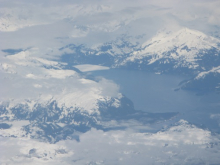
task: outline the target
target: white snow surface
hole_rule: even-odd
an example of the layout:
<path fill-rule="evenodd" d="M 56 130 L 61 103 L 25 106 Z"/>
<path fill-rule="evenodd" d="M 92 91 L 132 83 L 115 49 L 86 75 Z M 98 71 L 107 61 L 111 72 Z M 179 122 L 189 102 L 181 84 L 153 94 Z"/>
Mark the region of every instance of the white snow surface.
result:
<path fill-rule="evenodd" d="M 199 53 L 204 51 L 208 49 L 217 48 L 218 50 L 218 45 L 220 42 L 218 39 L 208 36 L 202 32 L 186 28 L 183 28 L 179 30 L 174 32 L 165 30 L 164 29 L 160 31 L 153 37 L 149 40 L 142 44 L 141 49 L 141 50 L 133 52 L 122 64 L 125 64 L 130 61 L 141 60 L 146 57 L 151 57 L 147 63 L 151 64 L 161 59 L 172 59 L 176 61 L 177 61 L 177 66 L 180 65 L 184 65 L 184 64 L 191 68 L 195 68 L 199 65 L 195 62 L 200 59 L 200 55 Z"/>
<path fill-rule="evenodd" d="M 220 66 L 216 67 L 213 67 L 211 70 L 207 71 L 200 72 L 195 78 L 197 80 L 203 78 L 204 78 L 210 73 L 219 73 L 220 75 Z"/>

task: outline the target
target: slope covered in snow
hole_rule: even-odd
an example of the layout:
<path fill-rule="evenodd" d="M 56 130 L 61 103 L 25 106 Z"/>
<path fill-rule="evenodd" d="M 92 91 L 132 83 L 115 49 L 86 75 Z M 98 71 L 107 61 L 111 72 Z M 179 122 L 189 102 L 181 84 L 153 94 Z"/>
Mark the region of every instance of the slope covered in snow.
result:
<path fill-rule="evenodd" d="M 93 127 L 101 129 L 108 129 L 108 127 L 116 127 L 114 126 L 104 126 L 102 122 L 114 120 L 136 120 L 144 123 L 151 122 L 162 121 L 170 118 L 176 115 L 176 113 L 168 113 L 164 118 L 162 113 L 159 117 L 151 116 L 147 113 L 140 111 L 136 112 L 132 102 L 120 93 L 118 85 L 111 81 L 104 78 L 97 78 L 93 77 L 87 78 L 87 76 L 75 68 L 69 69 L 65 68 L 68 64 L 41 58 L 34 56 L 32 48 L 12 55 L 1 56 L 0 71 L 1 90 L 0 97 L 0 121 L 3 122 L 2 128 L 9 128 L 13 133 L 11 134 L 5 133 L 4 136 L 10 136 L 19 137 L 28 136 L 35 139 L 40 139 L 44 141 L 55 142 L 69 138 L 75 138 L 74 131 L 86 132 Z M 10 128 L 12 121 L 18 121 L 23 120 L 30 121 L 17 130 L 14 129 L 14 127 Z M 84 69 L 90 67 L 90 65 L 82 66 Z M 100 69 L 100 65 L 95 67 L 96 69 Z"/>
<path fill-rule="evenodd" d="M 0 0 L 0 36 L 1 40 L 0 49 L 0 164 L 80 164 L 147 164 L 214 164 L 218 164 L 220 160 L 219 153 L 220 149 L 219 130 L 220 123 L 219 104 L 219 97 L 216 93 L 210 97 L 193 97 L 185 91 L 173 91 L 177 84 L 185 78 L 182 74 L 189 74 L 192 79 L 182 84 L 182 89 L 197 89 L 201 92 L 220 88 L 220 57 L 220 40 L 207 36 L 219 30 L 218 2 L 201 2 L 173 3 L 150 1 L 54 1 Z M 157 73 L 179 73 L 181 78 L 168 75 L 158 75 L 154 80 L 150 74 L 145 74 L 147 71 Z M 136 105 L 134 97 L 146 103 L 140 109 L 147 111 L 135 110 Z M 134 103 L 121 93 L 126 87 L 130 92 Z M 112 78 L 109 71 L 116 72 L 115 78 L 127 78 L 121 83 Z M 188 27 L 172 31 L 164 29 L 157 32 L 161 27 L 170 27 L 175 30 L 181 25 Z M 133 74 L 119 74 L 118 70 L 124 70 Z M 188 28 L 195 28 L 203 32 L 192 30 Z M 161 84 L 170 84 L 167 88 Z M 138 76 L 134 76 L 141 72 L 145 73 Z M 161 83 L 152 86 L 156 81 Z M 148 87 L 154 90 L 144 90 Z"/>
<path fill-rule="evenodd" d="M 211 69 L 207 71 L 203 71 L 198 74 L 198 75 L 182 84 L 182 89 L 193 90 L 197 92 L 198 93 L 206 93 L 215 92 L 219 93 L 220 91 L 220 66 L 216 67 L 214 67 Z"/>
<path fill-rule="evenodd" d="M 208 74 L 213 73 L 220 73 L 220 66 L 216 67 L 214 67 L 210 70 L 206 71 L 204 71 L 198 74 L 195 79 L 200 79 L 205 78 Z"/>
<path fill-rule="evenodd" d="M 214 66 L 211 65 L 217 65 L 217 62 L 219 62 L 219 56 L 220 50 L 219 48 L 220 40 L 206 35 L 204 33 L 186 28 L 183 28 L 178 31 L 171 31 L 163 30 L 159 31 L 156 35 L 149 40 L 142 44 L 140 50 L 132 52 L 130 56 L 125 59 L 122 65 L 126 65 L 128 63 L 139 63 L 139 64 L 143 63 L 146 65 L 157 65 L 157 66 L 166 64 L 170 65 L 173 69 L 183 67 L 190 69 L 199 70 L 209 69 Z"/>
<path fill-rule="evenodd" d="M 5 88 L 10 85 L 10 90 L 4 91 L 1 95 L 1 101 L 6 101 L 10 98 L 10 104 L 15 103 L 20 103 L 30 99 L 35 100 L 35 104 L 40 103 L 41 104 L 56 100 L 59 107 L 65 106 L 70 107 L 80 107 L 85 110 L 90 111 L 97 109 L 97 100 L 100 100 L 111 97 L 118 97 L 117 90 L 118 90 L 117 85 L 112 84 L 106 80 L 100 80 L 98 83 L 94 81 L 84 78 L 78 73 L 73 70 L 62 69 L 65 67 L 65 64 L 47 60 L 40 58 L 36 57 L 32 57 L 28 51 L 23 51 L 16 54 L 3 57 L 0 65 L 1 67 L 1 78 L 3 83 L 2 88 L 5 86 Z M 108 84 L 112 85 L 113 92 L 107 92 L 103 84 Z M 29 90 L 24 92 L 19 96 L 14 94 L 24 90 L 25 89 Z M 34 105 L 34 101 L 33 103 L 29 103 L 29 105 Z"/>
<path fill-rule="evenodd" d="M 81 64 L 88 64 L 103 65 L 115 68 L 119 67 L 125 68 L 147 70 L 152 70 L 158 72 L 174 72 L 194 74 L 202 71 L 206 71 L 218 66 L 220 62 L 220 40 L 207 35 L 199 31 L 194 30 L 186 28 L 183 28 L 177 31 L 160 30 L 155 36 L 140 45 L 142 39 L 143 41 L 143 35 L 141 40 L 136 37 L 134 37 L 123 35 L 115 40 L 95 46 L 89 48 L 84 45 L 68 45 L 60 49 L 63 51 L 71 49 L 73 53 L 65 54 L 60 58 L 64 61 L 70 63 L 74 65 Z"/>
<path fill-rule="evenodd" d="M 120 108 L 121 104 L 122 95 L 118 90 L 118 86 L 114 83 L 103 78 L 98 80 L 87 79 L 84 75 L 77 71 L 77 69 L 73 70 L 65 69 L 65 63 L 61 63 L 36 57 L 31 54 L 31 50 L 27 50 L 11 55 L 1 56 L 0 71 L 1 90 L 0 99 L 0 118 L 2 121 L 6 120 L 27 120 L 43 122 L 61 122 L 79 125 L 80 124 L 88 124 L 89 121 L 96 121 L 93 116 L 100 116 L 100 103 L 103 108 Z M 33 125 L 33 127 L 39 127 L 43 125 L 37 123 L 40 125 Z"/>

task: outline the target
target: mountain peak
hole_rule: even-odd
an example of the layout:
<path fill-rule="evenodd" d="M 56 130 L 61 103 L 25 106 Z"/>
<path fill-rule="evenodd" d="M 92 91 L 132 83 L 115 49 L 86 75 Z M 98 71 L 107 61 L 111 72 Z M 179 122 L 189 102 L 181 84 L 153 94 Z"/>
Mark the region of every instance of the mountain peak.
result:
<path fill-rule="evenodd" d="M 182 33 L 189 34 L 193 35 L 202 36 L 206 37 L 207 36 L 203 33 L 199 31 L 187 28 L 188 27 L 185 27 L 181 29 L 177 32 Z"/>
<path fill-rule="evenodd" d="M 175 67 L 182 66 L 190 68 L 194 68 L 194 69 L 198 67 L 198 60 L 210 51 L 215 50 L 214 52 L 218 54 L 219 50 L 220 40 L 213 37 L 207 35 L 199 31 L 190 29 L 185 27 L 175 31 L 170 31 L 166 29 L 161 30 L 153 37 L 149 40 L 144 43 L 138 51 L 134 51 L 125 61 L 124 63 L 130 62 L 137 60 L 142 61 L 142 59 L 147 58 L 147 64 L 151 64 L 161 59 L 160 63 L 169 63 L 169 61 L 175 61 Z"/>
<path fill-rule="evenodd" d="M 147 45 L 156 46 L 163 49 L 166 47 L 172 48 L 175 47 L 187 46 L 189 48 L 195 48 L 200 49 L 204 48 L 206 49 L 212 47 L 217 47 L 217 44 L 215 43 L 220 43 L 220 42 L 218 39 L 208 36 L 205 34 L 199 31 L 190 29 L 188 28 L 183 28 L 177 31 L 167 31 L 166 29 L 164 30 L 159 31 L 154 37 L 143 44 L 142 47 L 150 47 Z"/>

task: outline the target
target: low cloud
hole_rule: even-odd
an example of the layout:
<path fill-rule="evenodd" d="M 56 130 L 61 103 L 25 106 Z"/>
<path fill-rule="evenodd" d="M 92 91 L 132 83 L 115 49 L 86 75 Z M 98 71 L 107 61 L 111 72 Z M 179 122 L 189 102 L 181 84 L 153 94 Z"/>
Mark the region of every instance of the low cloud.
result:
<path fill-rule="evenodd" d="M 34 51 L 30 51 L 26 50 L 13 55 L 6 56 L 1 58 L 0 68 L 1 82 L 1 88 L 0 101 L 6 102 L 10 102 L 9 108 L 15 106 L 19 104 L 28 104 L 30 110 L 36 103 L 44 104 L 52 100 L 56 100 L 59 107 L 65 106 L 68 107 L 78 107 L 88 111 L 92 113 L 94 111 L 98 109 L 98 100 L 102 100 L 106 98 L 110 98 L 114 97 L 119 98 L 119 87 L 113 82 L 109 80 L 105 79 L 101 79 L 97 81 L 91 80 L 85 78 L 79 73 L 73 70 L 63 69 L 63 67 L 67 64 L 43 59 L 35 56 Z"/>
<path fill-rule="evenodd" d="M 219 9 L 220 3 L 217 1 L 200 1 L 196 0 L 190 1 L 184 1 L 180 0 L 176 1 L 170 0 L 160 1 L 162 0 L 152 1 L 146 1 L 140 0 L 136 2 L 130 1 L 96 1 L 92 3 L 91 2 L 67 1 L 42 1 L 36 2 L 18 1 L 2 1 L 0 19 L 3 24 L 1 24 L 0 29 L 2 32 L 7 31 L 11 31 L 11 33 L 0 33 L 0 37 L 5 41 L 0 45 L 0 49 L 17 48 L 21 48 L 25 49 L 31 47 L 38 47 L 41 52 L 37 55 L 46 57 L 49 56 L 61 56 L 63 52 L 55 51 L 60 48 L 71 43 L 86 44 L 92 44 L 94 45 L 104 41 L 108 41 L 122 34 L 127 33 L 130 35 L 145 35 L 145 41 L 159 30 L 164 27 L 175 28 L 182 26 L 200 30 L 206 33 L 213 33 L 218 30 L 214 26 L 220 26 L 219 21 L 220 14 Z M 47 51 L 50 47 L 54 51 L 52 52 Z"/>
<path fill-rule="evenodd" d="M 171 30 L 175 30 L 184 26 L 202 31 L 206 33 L 219 33 L 220 19 L 220 2 L 216 0 L 209 1 L 205 0 L 159 0 L 155 1 L 133 0 L 120 1 L 112 0 L 101 1 L 57 0 L 52 1 L 48 0 L 31 1 L 27 0 L 16 1 L 0 0 L 1 5 L 0 20 L 0 35 L 1 41 L 0 50 L 14 49 L 22 51 L 13 55 L 8 55 L 5 51 L 0 51 L 0 102 L 11 101 L 11 106 L 26 102 L 31 107 L 37 102 L 43 103 L 53 99 L 58 100 L 58 105 L 77 106 L 89 110 L 97 109 L 97 99 L 116 97 L 120 99 L 119 86 L 111 81 L 101 78 L 96 81 L 85 78 L 75 71 L 64 69 L 66 64 L 55 61 L 67 52 L 71 54 L 73 50 L 66 48 L 62 50 L 60 48 L 70 44 L 94 46 L 104 42 L 114 40 L 124 34 L 136 38 L 140 38 L 138 42 L 145 42 L 160 29 L 164 27 Z M 87 164 L 184 164 L 219 164 L 219 137 L 213 136 L 210 131 L 201 129 L 191 125 L 182 119 L 180 122 L 168 129 L 155 133 L 139 132 L 133 129 L 104 132 L 100 130 L 93 129 L 83 134 L 79 134 L 80 142 L 69 140 L 51 144 L 37 141 L 21 136 L 17 138 L 7 137 L 16 134 L 21 134 L 21 128 L 12 127 L 7 130 L 1 131 L 0 144 L 0 164 Z M 212 114 L 209 118 L 219 121 L 219 114 Z"/>
<path fill-rule="evenodd" d="M 11 138 L 1 137 L 0 142 L 1 149 L 0 160 L 1 164 L 36 164 L 40 163 L 49 164 L 60 164 L 61 162 L 65 164 L 92 164 L 132 164 L 136 163 L 141 164 L 163 164 L 200 164 L 204 163 L 211 164 L 215 164 L 220 161 L 217 150 L 219 150 L 218 141 L 209 131 L 201 129 L 189 124 L 186 121 L 182 120 L 175 126 L 173 126 L 167 130 L 155 133 L 138 133 L 133 130 L 115 131 L 104 132 L 100 130 L 93 129 L 90 131 L 80 135 L 80 140 L 79 142 L 71 140 L 61 141 L 55 144 L 44 143 L 33 140 L 22 138 Z"/>

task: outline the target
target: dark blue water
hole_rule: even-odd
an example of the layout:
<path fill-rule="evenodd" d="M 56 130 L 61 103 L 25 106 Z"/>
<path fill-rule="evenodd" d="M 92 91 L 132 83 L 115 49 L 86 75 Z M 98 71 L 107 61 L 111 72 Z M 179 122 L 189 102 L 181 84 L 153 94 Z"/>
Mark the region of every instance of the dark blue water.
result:
<path fill-rule="evenodd" d="M 178 84 L 187 77 L 182 77 L 167 75 L 159 75 L 152 73 L 148 73 L 140 71 L 136 71 L 117 69 L 112 69 L 108 70 L 91 72 L 90 74 L 97 76 L 101 76 L 114 81 L 114 82 L 120 86 L 120 92 L 126 96 L 133 101 L 136 110 L 141 110 L 151 112 L 174 112 L 185 111 L 190 109 L 194 109 L 201 106 L 200 98 L 190 92 L 182 91 L 184 90 L 174 91 L 179 87 Z"/>
<path fill-rule="evenodd" d="M 100 76 L 113 81 L 120 86 L 120 92 L 129 98 L 134 104 L 135 109 L 144 111 L 149 112 L 158 112 L 156 113 L 165 112 L 180 112 L 180 118 L 202 127 L 207 128 L 216 132 L 220 132 L 218 120 L 209 117 L 213 114 L 220 114 L 220 94 L 209 94 L 197 96 L 195 92 L 182 90 L 174 91 L 178 88 L 179 83 L 188 77 L 175 76 L 171 75 L 159 75 L 152 73 L 148 73 L 140 71 L 135 71 L 119 69 L 109 69 L 111 70 L 95 71 L 87 73 L 96 76 Z"/>

